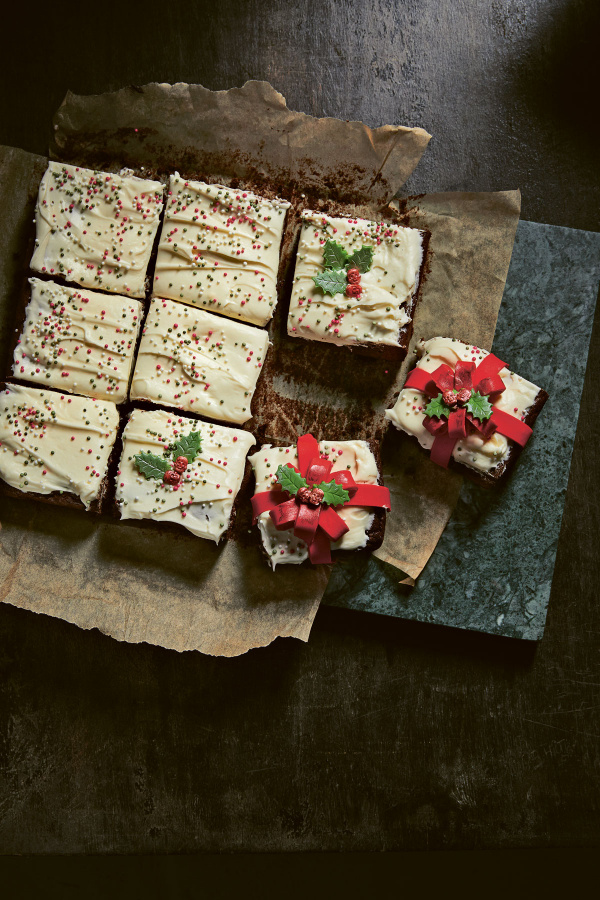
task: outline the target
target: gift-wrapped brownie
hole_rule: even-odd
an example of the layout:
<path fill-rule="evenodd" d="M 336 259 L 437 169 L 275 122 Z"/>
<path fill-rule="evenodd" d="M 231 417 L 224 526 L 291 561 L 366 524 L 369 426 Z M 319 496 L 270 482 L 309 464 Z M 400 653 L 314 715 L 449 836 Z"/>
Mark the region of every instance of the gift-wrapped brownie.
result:
<path fill-rule="evenodd" d="M 254 524 L 258 524 L 264 554 L 274 569 L 279 564 L 299 564 L 308 559 L 315 564 L 332 562 L 331 551 L 375 550 L 382 543 L 385 524 L 385 510 L 390 508 L 389 490 L 381 485 L 378 447 L 362 440 L 318 442 L 311 434 L 300 436 L 296 446 L 275 447 L 265 444 L 249 460 L 254 470 L 256 485 L 252 501 Z"/>
<path fill-rule="evenodd" d="M 454 462 L 468 469 L 487 485 L 497 483 L 507 475 L 532 434 L 533 425 L 548 396 L 544 390 L 511 371 L 506 364 L 492 353 L 454 338 L 436 337 L 417 344 L 418 361 L 408 376 L 394 407 L 384 414 L 397 428 L 416 438 L 434 462 L 444 467 Z"/>

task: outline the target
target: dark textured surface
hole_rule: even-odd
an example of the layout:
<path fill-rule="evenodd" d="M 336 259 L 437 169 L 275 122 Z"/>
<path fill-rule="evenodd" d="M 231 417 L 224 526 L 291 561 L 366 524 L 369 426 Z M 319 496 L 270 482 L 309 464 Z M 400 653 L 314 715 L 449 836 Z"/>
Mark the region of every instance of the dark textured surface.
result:
<path fill-rule="evenodd" d="M 287 640 L 231 661 L 122 644 L 51 619 L 4 607 L 0 619 L 0 760 L 4 780 L 0 800 L 0 847 L 6 852 L 127 852 L 265 849 L 269 850 L 591 846 L 600 839 L 597 757 L 599 715 L 597 538 L 599 519 L 597 395 L 600 389 L 600 330 L 595 323 L 545 637 L 535 652 L 529 644 L 327 607 L 320 611 L 308 646 Z M 598 155 L 596 5 L 593 0 L 410 0 L 406 2 L 252 2 L 116 4 L 110 0 L 81 28 L 81 4 L 56 4 L 36 19 L 29 5 L 14 5 L 4 17 L 0 142 L 44 154 L 49 121 L 66 90 L 97 93 L 133 82 L 188 80 L 221 89 L 263 77 L 284 93 L 291 107 L 318 115 L 423 125 L 435 136 L 408 190 L 522 188 L 524 219 L 598 231 L 600 188 L 594 166 Z"/>
<path fill-rule="evenodd" d="M 543 635 L 578 419 L 600 277 L 600 234 L 520 221 L 494 339 L 494 351 L 514 372 L 544 387 L 550 396 L 534 428 L 534 435 L 505 484 L 489 489 L 465 480 L 459 502 L 430 562 L 412 590 L 398 590 L 398 571 L 374 558 L 350 560 L 335 569 L 322 602 L 333 605 L 536 641 Z M 408 439 L 389 433 L 401 452 Z"/>

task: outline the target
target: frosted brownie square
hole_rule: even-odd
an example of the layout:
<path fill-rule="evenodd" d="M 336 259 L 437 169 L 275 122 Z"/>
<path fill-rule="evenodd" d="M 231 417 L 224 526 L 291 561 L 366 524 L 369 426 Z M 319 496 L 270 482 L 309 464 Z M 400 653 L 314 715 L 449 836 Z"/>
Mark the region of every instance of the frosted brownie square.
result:
<path fill-rule="evenodd" d="M 144 297 L 147 269 L 163 205 L 164 187 L 162 183 L 125 174 L 111 174 L 51 161 L 41 181 L 36 208 L 36 242 L 31 264 L 32 270 L 84 286 L 134 297 Z"/>
<path fill-rule="evenodd" d="M 122 519 L 147 519 L 180 524 L 195 535 L 218 542 L 229 527 L 234 502 L 242 482 L 248 450 L 255 442 L 253 436 L 247 432 L 180 416 L 163 411 L 147 411 L 136 409 L 131 414 L 123 435 L 123 449 L 116 481 L 116 497 Z"/>
<path fill-rule="evenodd" d="M 445 467 L 453 461 L 472 471 L 478 480 L 484 483 L 494 483 L 507 474 L 531 435 L 533 425 L 548 396 L 544 390 L 509 370 L 505 363 L 487 351 L 454 338 L 436 337 L 417 344 L 418 360 L 395 404 L 385 415 L 395 427 L 416 438 L 424 449 L 428 450 L 433 461 Z"/>
<path fill-rule="evenodd" d="M 378 462 L 368 441 L 356 440 L 352 441 L 322 441 L 318 443 L 319 455 L 334 462 L 330 472 L 349 472 L 357 483 L 377 485 L 379 481 Z M 349 529 L 340 539 L 331 543 L 331 550 L 375 549 L 382 543 L 385 518 L 384 512 L 368 507 L 348 506 L 336 510 Z M 258 523 L 263 549 L 273 568 L 280 564 L 299 564 L 308 559 L 309 553 L 307 544 L 290 530 L 278 530 L 268 511 L 258 515 Z M 274 447 L 268 444 L 263 446 L 249 458 L 255 477 L 255 495 L 271 489 L 276 485 L 278 466 L 290 464 L 297 468 L 299 462 L 296 446 Z"/>
<path fill-rule="evenodd" d="M 157 259 L 153 289 L 156 296 L 169 298 L 258 325 L 265 326 L 273 315 L 277 300 L 276 285 L 280 250 L 288 202 L 280 199 L 271 200 L 247 191 L 185 180 L 176 174 L 171 177 Z"/>
<path fill-rule="evenodd" d="M 0 477 L 8 485 L 18 491 L 40 497 L 51 495 L 59 503 L 69 499 L 58 494 L 76 495 L 86 509 L 97 509 L 108 487 L 106 478 L 109 461 L 118 430 L 119 418 L 116 406 L 111 402 L 76 396 L 68 396 L 27 386 L 8 384 L 0 394 Z"/>
<path fill-rule="evenodd" d="M 26 309 L 22 332 L 14 351 L 12 372 L 15 378 L 99 399 L 109 399 L 117 403 L 126 402 L 137 337 L 143 313 L 142 303 L 133 299 L 63 286 L 50 281 L 30 278 L 31 297 Z"/>
<path fill-rule="evenodd" d="M 362 347 L 374 352 L 395 356 L 406 352 L 412 331 L 412 321 L 424 255 L 425 233 L 416 229 L 358 218 L 333 217 L 305 210 L 297 255 L 288 321 L 288 335 L 352 347 Z"/>
<path fill-rule="evenodd" d="M 151 301 L 137 358 L 130 394 L 132 399 L 145 399 L 219 420 L 241 424 L 251 418 L 251 401 L 268 347 L 268 335 L 265 331 L 169 300 L 157 298 Z"/>

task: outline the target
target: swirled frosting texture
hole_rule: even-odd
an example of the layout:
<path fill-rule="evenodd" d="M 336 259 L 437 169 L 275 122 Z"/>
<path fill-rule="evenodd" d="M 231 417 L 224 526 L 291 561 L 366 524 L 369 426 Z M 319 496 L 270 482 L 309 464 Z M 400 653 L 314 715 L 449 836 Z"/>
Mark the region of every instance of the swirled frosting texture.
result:
<path fill-rule="evenodd" d="M 370 343 L 399 346 L 399 330 L 411 320 L 405 306 L 416 291 L 423 254 L 422 233 L 418 230 L 359 218 L 353 219 L 331 217 L 305 210 L 297 257 L 288 322 L 288 335 L 343 345 Z M 364 245 L 373 247 L 373 262 L 370 270 L 361 275 L 362 294 L 359 298 L 347 297 L 343 294 L 328 295 L 315 285 L 313 277 L 324 271 L 323 248 L 328 238 L 338 243 L 350 254 Z"/>
<path fill-rule="evenodd" d="M 356 482 L 378 484 L 378 470 L 376 461 L 366 441 L 319 441 L 320 455 L 333 461 L 332 471 L 349 471 Z M 258 524 L 264 549 L 269 557 L 273 568 L 283 563 L 298 564 L 308 558 L 308 548 L 305 542 L 294 536 L 291 530 L 281 531 L 276 528 L 268 512 L 259 515 Z M 269 490 L 276 481 L 276 475 L 279 465 L 298 465 L 296 446 L 280 447 L 264 445 L 248 459 L 253 467 L 256 481 L 255 493 Z M 339 541 L 331 543 L 332 550 L 354 550 L 365 546 L 375 516 L 368 508 L 348 507 L 336 510 L 350 529 Z"/>
<path fill-rule="evenodd" d="M 164 220 L 157 256 L 154 287 L 154 295 L 173 299 L 233 318 L 263 326 L 272 318 L 277 301 L 276 287 L 280 248 L 288 202 L 283 200 L 270 200 L 247 191 L 185 180 L 177 174 L 171 176 Z"/>
<path fill-rule="evenodd" d="M 58 490 L 72 493 L 79 497 L 87 508 L 99 494 L 117 432 L 119 418 L 116 406 L 111 402 L 61 394 L 18 385 L 9 385 L 0 394 L 0 477 L 11 486 L 25 492 L 48 494 Z"/>
<path fill-rule="evenodd" d="M 194 535 L 217 542 L 229 526 L 233 504 L 242 482 L 246 456 L 255 439 L 247 432 L 180 416 L 168 412 L 133 410 L 123 434 L 123 449 L 116 481 L 116 495 L 122 519 L 150 519 L 160 522 L 173 522 L 183 526 Z M 171 446 L 181 437 L 198 430 L 202 439 L 201 451 L 194 461 L 190 463 L 183 476 L 180 485 L 176 487 L 146 477 L 138 472 L 134 462 L 135 455 L 143 451 L 172 459 Z"/>
<path fill-rule="evenodd" d="M 132 299 L 63 286 L 50 281 L 30 278 L 31 298 L 27 308 L 23 331 L 14 352 L 13 377 L 62 390 L 102 399 L 109 399 L 118 403 L 126 400 L 135 347 L 143 310 L 141 303 Z"/>
<path fill-rule="evenodd" d="M 146 273 L 163 205 L 164 186 L 159 182 L 137 178 L 132 175 L 111 174 L 51 161 L 41 181 L 36 209 L 36 243 L 30 266 L 34 271 L 61 278 L 80 285 L 134 297 L 144 297 Z"/>
<path fill-rule="evenodd" d="M 162 298 L 155 298 L 151 303 L 138 353 L 131 391 L 132 399 L 148 399 L 160 404 L 201 414 L 213 419 L 242 424 L 251 417 L 251 401 L 268 347 L 268 335 L 265 331 Z"/>
<path fill-rule="evenodd" d="M 488 441 L 474 433 L 456 442 L 452 455 L 455 460 L 477 471 L 488 473 L 507 458 L 512 442 L 501 434 L 494 433 Z M 417 347 L 418 358 L 417 367 L 431 373 L 444 363 L 454 368 L 458 361 L 474 361 L 477 365 L 488 355 L 488 351 L 452 338 L 437 337 L 426 341 L 420 341 Z M 433 444 L 434 438 L 424 427 L 425 414 L 424 409 L 429 399 L 421 392 L 410 388 L 402 390 L 393 408 L 385 411 L 385 416 L 398 428 L 417 438 L 422 447 L 429 450 Z M 493 406 L 519 418 L 523 418 L 535 401 L 540 388 L 505 368 L 499 372 L 506 389 L 493 401 Z"/>

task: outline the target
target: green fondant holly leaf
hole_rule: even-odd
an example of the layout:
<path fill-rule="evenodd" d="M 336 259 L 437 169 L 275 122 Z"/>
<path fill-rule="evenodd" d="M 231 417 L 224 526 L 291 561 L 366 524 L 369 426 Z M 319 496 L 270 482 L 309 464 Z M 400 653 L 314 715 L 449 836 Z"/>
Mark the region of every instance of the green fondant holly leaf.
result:
<path fill-rule="evenodd" d="M 466 405 L 467 411 L 471 413 L 472 416 L 480 420 L 488 419 L 492 414 L 493 408 L 487 397 L 477 392 L 473 392 Z"/>
<path fill-rule="evenodd" d="M 308 486 L 306 480 L 294 469 L 286 465 L 280 465 L 277 470 L 276 477 L 283 490 L 288 491 L 291 495 L 295 496 L 297 492 L 300 488 Z"/>
<path fill-rule="evenodd" d="M 157 479 L 162 481 L 165 473 L 170 467 L 169 461 L 152 453 L 146 451 L 142 451 L 134 456 L 134 463 L 139 472 L 144 475 L 147 479 Z"/>
<path fill-rule="evenodd" d="M 357 268 L 362 273 L 366 273 L 371 269 L 373 261 L 373 247 L 365 245 L 363 245 L 361 249 L 355 250 L 347 260 L 347 268 Z"/>
<path fill-rule="evenodd" d="M 186 457 L 189 464 L 193 462 L 201 450 L 201 446 L 202 440 L 200 432 L 195 431 L 179 438 L 171 447 L 174 459 L 180 456 Z"/>
<path fill-rule="evenodd" d="M 333 506 L 341 505 L 349 501 L 350 497 L 349 492 L 336 482 L 323 482 L 316 486 L 323 491 L 324 495 L 323 502 Z"/>
<path fill-rule="evenodd" d="M 437 417 L 448 416 L 451 410 L 443 401 L 442 394 L 438 394 L 438 396 L 432 399 L 424 409 L 425 414 L 431 417 Z"/>
<path fill-rule="evenodd" d="M 348 258 L 348 254 L 343 247 L 332 240 L 327 240 L 323 249 L 323 256 L 326 269 L 340 269 L 344 267 Z"/>
<path fill-rule="evenodd" d="M 345 270 L 331 269 L 327 269 L 313 278 L 316 286 L 321 288 L 325 294 L 329 294 L 333 296 L 337 293 L 345 293 L 347 283 Z"/>

